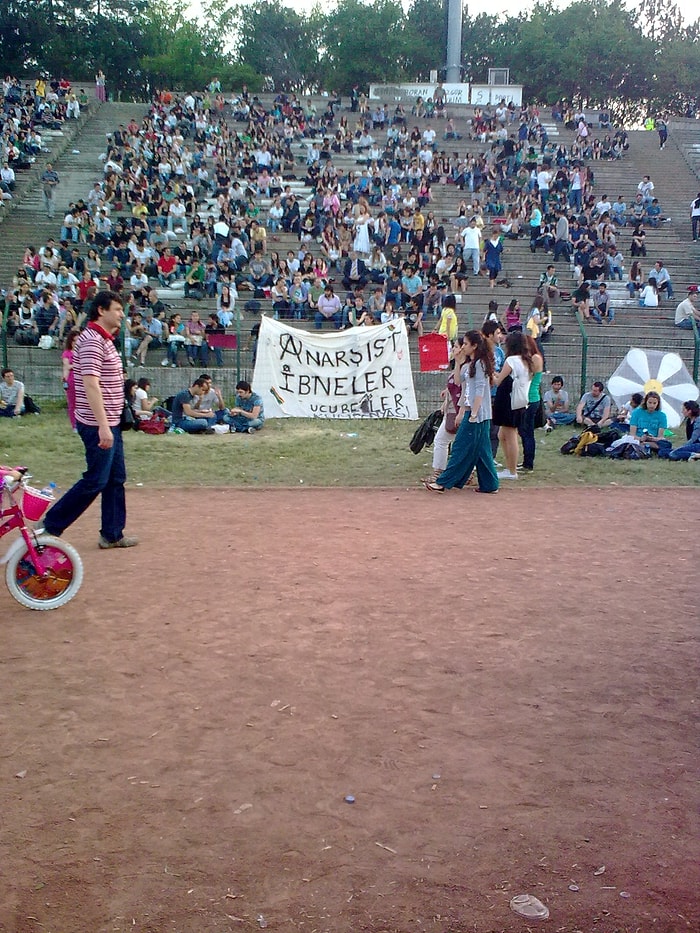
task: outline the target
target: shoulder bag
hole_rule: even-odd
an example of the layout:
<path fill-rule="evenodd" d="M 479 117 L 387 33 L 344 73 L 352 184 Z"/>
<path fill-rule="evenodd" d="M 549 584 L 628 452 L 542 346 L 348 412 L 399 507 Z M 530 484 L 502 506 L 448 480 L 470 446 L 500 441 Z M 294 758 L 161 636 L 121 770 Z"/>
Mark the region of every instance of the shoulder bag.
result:
<path fill-rule="evenodd" d="M 512 374 L 511 403 L 511 409 L 515 411 L 527 408 L 528 404 L 528 397 L 531 378 L 527 368 L 520 358 L 512 358 L 511 366 Z"/>

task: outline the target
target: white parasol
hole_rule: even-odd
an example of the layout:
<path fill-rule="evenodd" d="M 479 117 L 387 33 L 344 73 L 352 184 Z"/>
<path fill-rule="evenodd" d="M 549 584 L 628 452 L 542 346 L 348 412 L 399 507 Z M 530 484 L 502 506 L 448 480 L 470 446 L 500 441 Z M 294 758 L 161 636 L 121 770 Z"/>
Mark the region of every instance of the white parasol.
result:
<path fill-rule="evenodd" d="M 669 428 L 676 427 L 682 422 L 681 407 L 686 400 L 696 400 L 700 394 L 698 389 L 680 356 L 676 353 L 636 348 L 631 348 L 623 361 L 608 380 L 608 390 L 618 405 L 627 405 L 632 394 L 638 392 L 645 394 L 650 391 L 656 391 L 661 397 L 661 409 L 666 414 Z"/>

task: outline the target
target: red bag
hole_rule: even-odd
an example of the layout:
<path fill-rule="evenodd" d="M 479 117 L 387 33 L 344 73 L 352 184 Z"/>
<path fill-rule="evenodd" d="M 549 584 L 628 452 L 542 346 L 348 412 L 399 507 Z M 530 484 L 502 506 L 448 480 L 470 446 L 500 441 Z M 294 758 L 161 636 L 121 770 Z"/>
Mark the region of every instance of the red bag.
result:
<path fill-rule="evenodd" d="M 138 426 L 140 431 L 147 434 L 158 435 L 166 433 L 167 429 L 167 424 L 165 419 L 157 416 L 151 417 L 153 418 L 140 420 Z"/>

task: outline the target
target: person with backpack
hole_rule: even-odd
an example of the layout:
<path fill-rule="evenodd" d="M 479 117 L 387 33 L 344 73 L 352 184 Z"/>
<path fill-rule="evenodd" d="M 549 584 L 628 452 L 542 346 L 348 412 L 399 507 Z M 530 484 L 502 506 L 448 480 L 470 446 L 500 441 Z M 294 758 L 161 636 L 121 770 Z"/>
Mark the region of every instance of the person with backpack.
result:
<path fill-rule="evenodd" d="M 519 331 L 508 333 L 505 346 L 506 359 L 500 372 L 492 377 L 492 384 L 498 387 L 493 406 L 493 421 L 500 426 L 499 438 L 507 466 L 497 474 L 499 480 L 517 480 L 518 432 L 529 403 L 529 390 L 536 367 L 531 348 L 525 334 Z"/>
<path fill-rule="evenodd" d="M 596 426 L 602 428 L 611 424 L 611 400 L 604 392 L 604 384 L 600 381 L 595 381 L 592 385 L 591 390 L 582 396 L 576 410 L 576 422 L 586 427 Z"/>

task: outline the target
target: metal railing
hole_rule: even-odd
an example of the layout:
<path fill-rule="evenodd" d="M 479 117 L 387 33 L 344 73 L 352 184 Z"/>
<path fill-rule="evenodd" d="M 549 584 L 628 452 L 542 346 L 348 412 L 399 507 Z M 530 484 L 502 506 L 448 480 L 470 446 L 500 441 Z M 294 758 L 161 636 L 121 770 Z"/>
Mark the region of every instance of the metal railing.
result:
<path fill-rule="evenodd" d="M 9 314 L 9 301 L 6 297 L 2 299 L 2 313 L 0 320 L 2 325 L 0 328 L 0 341 L 2 353 L 2 368 L 8 368 L 9 364 L 8 362 L 7 333 L 7 322 Z"/>
<path fill-rule="evenodd" d="M 580 394 L 582 395 L 587 389 L 588 357 L 588 337 L 582 317 L 578 309 L 575 309 L 574 313 L 577 321 L 581 338 L 580 361 L 581 359 L 580 374 Z"/>

